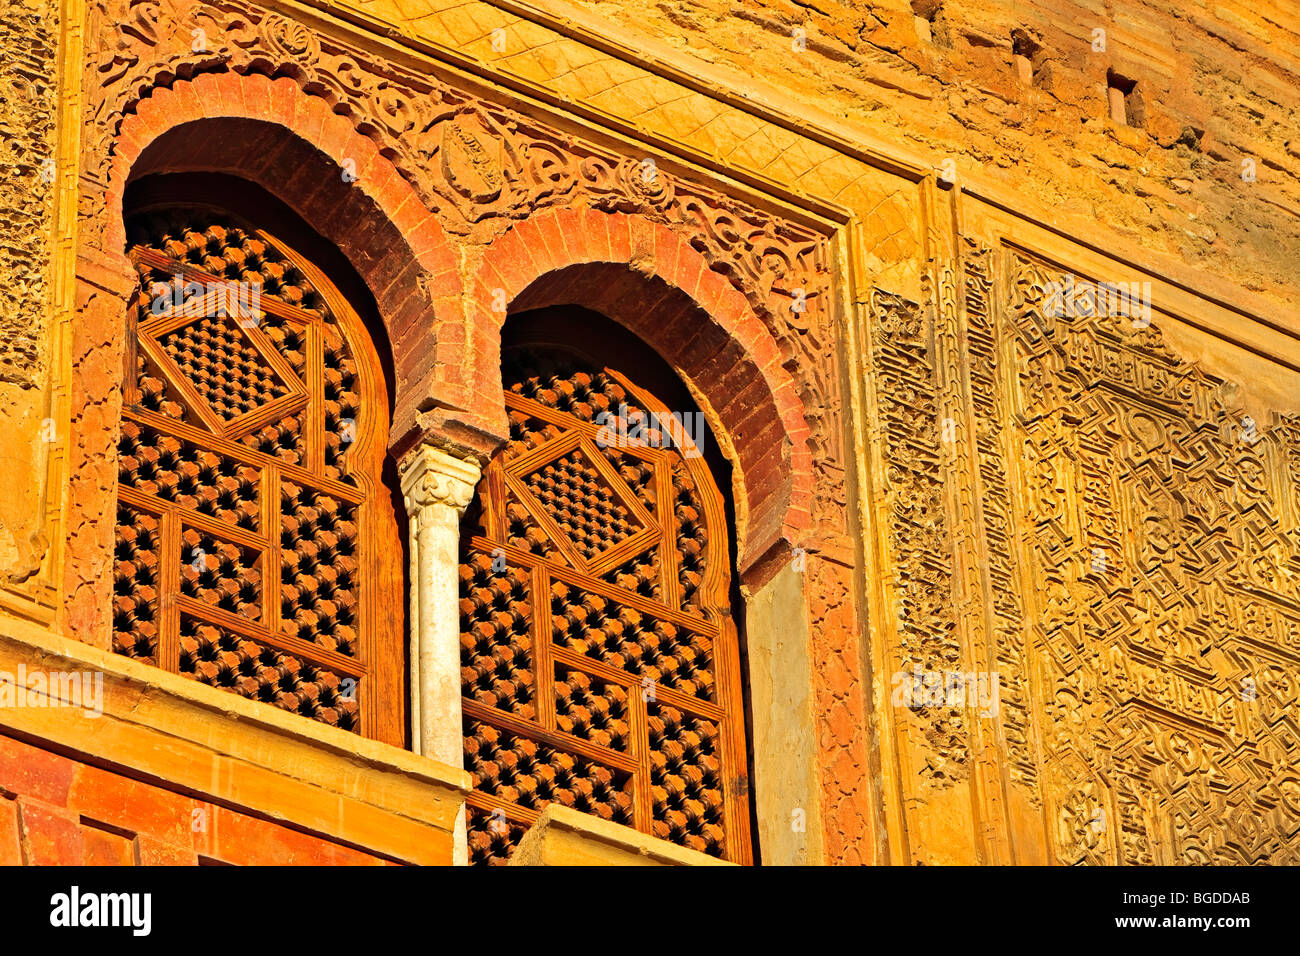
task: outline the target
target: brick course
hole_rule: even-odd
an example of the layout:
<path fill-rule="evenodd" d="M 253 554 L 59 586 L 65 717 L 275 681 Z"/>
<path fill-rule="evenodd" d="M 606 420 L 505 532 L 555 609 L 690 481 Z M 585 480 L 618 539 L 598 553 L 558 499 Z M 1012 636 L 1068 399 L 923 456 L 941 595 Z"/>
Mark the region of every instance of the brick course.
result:
<path fill-rule="evenodd" d="M 387 860 L 276 823 L 189 797 L 0 735 L 0 865 L 197 865 L 199 858 L 237 865 L 387 865 Z"/>

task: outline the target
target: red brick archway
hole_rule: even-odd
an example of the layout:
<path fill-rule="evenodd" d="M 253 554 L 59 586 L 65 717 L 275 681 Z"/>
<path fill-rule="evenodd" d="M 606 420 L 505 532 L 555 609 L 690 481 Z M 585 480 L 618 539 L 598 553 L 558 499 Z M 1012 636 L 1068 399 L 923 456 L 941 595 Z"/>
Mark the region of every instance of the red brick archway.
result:
<path fill-rule="evenodd" d="M 456 402 L 438 390 L 432 358 L 443 328 L 453 340 L 462 328 L 462 291 L 457 257 L 439 224 L 395 166 L 347 119 L 334 113 L 324 99 L 306 94 L 295 80 L 227 72 L 202 75 L 153 90 L 123 121 L 116 138 L 105 203 L 82 218 L 77 322 L 74 327 L 71 470 L 64 613 L 69 628 L 86 642 L 105 642 L 114 518 L 111 504 L 116 482 L 115 430 L 121 407 L 120 377 L 123 317 L 136 279 L 125 255 L 124 198 L 127 184 L 151 173 L 218 172 L 246 178 L 281 200 L 345 255 L 372 293 L 396 359 L 396 399 L 390 436 L 394 447 L 406 447 L 414 438 L 421 409 Z"/>
<path fill-rule="evenodd" d="M 222 73 L 203 75 L 156 90 L 125 118 L 117 141 L 108 196 L 104 249 L 115 254 L 125 247 L 121 204 L 127 182 L 154 172 L 227 172 L 252 180 L 291 207 L 323 237 L 338 246 L 373 293 L 396 356 L 432 356 L 441 323 L 458 330 L 462 291 L 456 255 L 437 218 L 429 211 L 400 172 L 351 121 L 333 112 L 325 99 L 305 94 L 294 79 Z M 418 408 L 427 407 L 434 384 L 433 364 L 399 363 L 393 435 L 396 444 L 409 438 Z"/>
<path fill-rule="evenodd" d="M 813 477 L 802 403 L 777 343 L 743 295 L 679 234 L 636 216 L 583 209 L 557 209 L 538 214 L 516 226 L 489 246 L 470 291 L 468 326 L 474 362 L 470 384 L 477 406 L 501 417 L 500 330 L 508 312 L 561 304 L 581 305 L 604 314 L 635 333 L 667 360 L 698 396 L 736 469 L 736 509 L 740 565 L 742 574 L 782 544 L 794 545 L 809 524 Z M 457 362 L 440 349 L 439 365 Z"/>

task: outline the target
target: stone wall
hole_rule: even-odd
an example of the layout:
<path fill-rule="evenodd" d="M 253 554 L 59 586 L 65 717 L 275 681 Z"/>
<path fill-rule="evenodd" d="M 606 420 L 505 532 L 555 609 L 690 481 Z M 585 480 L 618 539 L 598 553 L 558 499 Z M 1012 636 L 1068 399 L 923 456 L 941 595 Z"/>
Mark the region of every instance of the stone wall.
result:
<path fill-rule="evenodd" d="M 725 0 L 579 0 L 578 5 L 694 56 L 772 85 L 890 141 L 922 152 L 937 165 L 951 158 L 958 176 L 979 173 L 1081 226 L 1098 226 L 1286 303 L 1300 303 L 1300 274 L 1293 256 L 1300 234 L 1300 18 L 1289 0 L 1203 2 L 1010 0 L 879 0 L 872 2 L 753 0 L 739 5 Z M 1143 113 L 1137 129 L 1111 121 L 1107 89 L 1111 78 L 1122 85 L 1132 82 Z M 1244 160 L 1253 161 L 1254 182 L 1243 180 Z"/>

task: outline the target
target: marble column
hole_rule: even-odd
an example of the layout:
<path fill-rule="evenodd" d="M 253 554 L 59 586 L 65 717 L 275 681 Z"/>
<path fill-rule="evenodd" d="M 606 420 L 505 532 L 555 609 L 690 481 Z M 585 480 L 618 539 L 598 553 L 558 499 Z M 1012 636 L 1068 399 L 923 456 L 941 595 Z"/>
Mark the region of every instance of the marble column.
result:
<path fill-rule="evenodd" d="M 425 444 L 406 457 L 401 466 L 401 485 L 410 522 L 410 685 L 413 752 L 458 768 L 463 766 L 459 629 L 458 559 L 460 518 L 471 500 L 480 476 L 480 467 L 471 459 L 460 458 Z M 456 837 L 456 861 L 467 863 L 463 810 Z"/>

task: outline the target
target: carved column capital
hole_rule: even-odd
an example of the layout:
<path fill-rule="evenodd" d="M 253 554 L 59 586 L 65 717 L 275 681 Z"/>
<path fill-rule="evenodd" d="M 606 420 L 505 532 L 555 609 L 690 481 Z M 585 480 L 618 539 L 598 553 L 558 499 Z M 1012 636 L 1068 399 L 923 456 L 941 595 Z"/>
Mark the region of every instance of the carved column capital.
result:
<path fill-rule="evenodd" d="M 401 485 L 408 514 L 414 519 L 423 508 L 440 504 L 454 508 L 459 516 L 472 499 L 481 474 L 478 464 L 472 459 L 461 459 L 429 445 L 421 445 L 407 456 L 401 464 Z"/>

